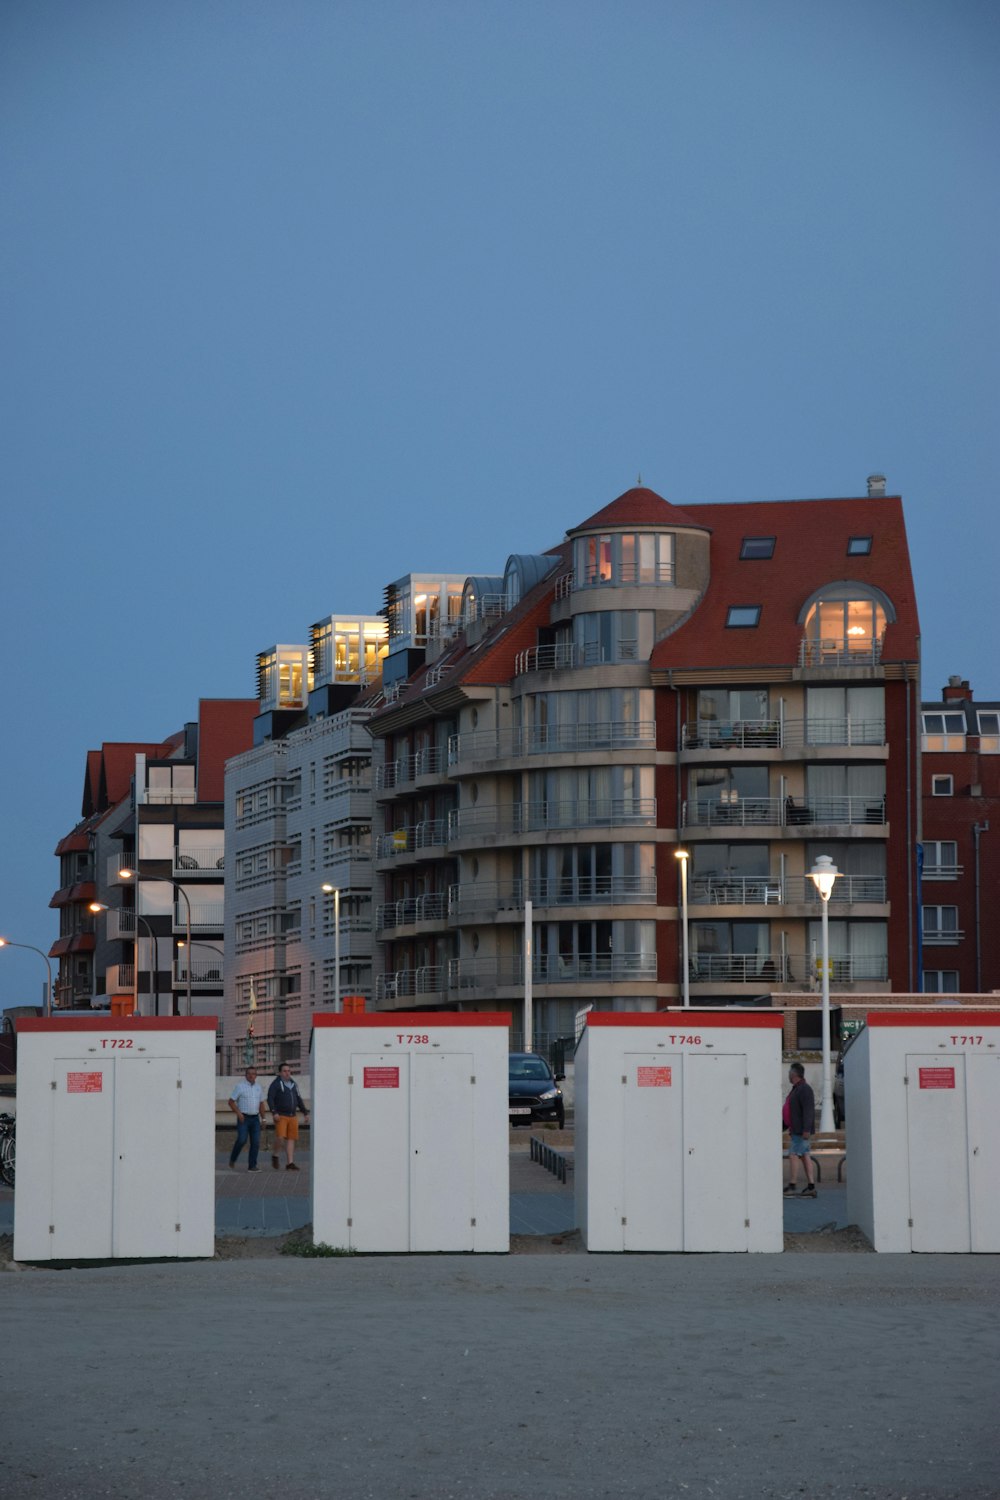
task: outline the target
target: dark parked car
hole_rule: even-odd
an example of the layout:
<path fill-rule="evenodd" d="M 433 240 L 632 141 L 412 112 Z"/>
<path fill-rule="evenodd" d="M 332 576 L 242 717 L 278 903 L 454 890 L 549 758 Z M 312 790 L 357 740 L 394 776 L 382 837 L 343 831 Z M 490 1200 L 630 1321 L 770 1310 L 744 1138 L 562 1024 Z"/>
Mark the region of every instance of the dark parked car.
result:
<path fill-rule="evenodd" d="M 561 1129 L 565 1121 L 565 1110 L 562 1092 L 557 1085 L 564 1074 L 554 1074 L 545 1060 L 535 1053 L 512 1053 L 509 1057 L 509 1117 L 512 1125 L 555 1120 Z"/>

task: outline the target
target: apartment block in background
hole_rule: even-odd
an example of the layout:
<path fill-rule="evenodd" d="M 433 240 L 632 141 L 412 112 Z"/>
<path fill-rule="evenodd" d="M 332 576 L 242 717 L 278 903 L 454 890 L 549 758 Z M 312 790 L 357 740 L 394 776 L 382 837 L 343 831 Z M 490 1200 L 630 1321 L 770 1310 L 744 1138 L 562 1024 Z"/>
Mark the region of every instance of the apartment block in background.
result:
<path fill-rule="evenodd" d="M 1000 887 L 1000 701 L 976 703 L 968 680 L 952 676 L 939 699 L 922 703 L 922 856 L 921 875 L 923 986 L 924 993 L 950 994 L 1000 991 L 1000 934 L 994 914 L 996 892 Z"/>
<path fill-rule="evenodd" d="M 449 638 L 429 643 L 423 664 L 393 684 L 369 725 L 376 740 L 378 1006 L 512 1009 L 518 1030 L 525 986 L 525 904 L 531 901 L 531 971 L 537 1036 L 568 1034 L 581 1007 L 654 1010 L 680 999 L 677 848 L 689 851 L 690 997 L 696 1005 L 743 1004 L 818 984 L 819 901 L 808 873 L 819 854 L 831 855 L 840 871 L 829 914 L 834 991 L 912 989 L 919 966 L 916 853 L 919 818 L 919 631 L 901 504 L 875 475 L 864 498 L 674 506 L 647 489 L 633 489 L 567 532 L 565 541 L 541 556 L 510 555 L 502 572 L 467 579 Z"/>
<path fill-rule="evenodd" d="M 223 1070 L 238 1072 L 250 1055 L 261 1068 L 273 1068 L 282 1058 L 297 1063 L 306 1057 L 314 1009 L 331 1007 L 338 993 L 371 1002 L 372 991 L 371 741 L 366 726 L 373 702 L 380 701 L 380 681 L 387 631 L 384 617 L 337 615 L 312 625 L 309 644 L 275 646 L 258 655 L 258 699 L 253 748 L 229 761 L 225 777 L 225 821 L 229 859 L 226 866 L 225 947 L 228 958 L 223 1036 Z M 339 970 L 335 913 L 339 904 Z"/>

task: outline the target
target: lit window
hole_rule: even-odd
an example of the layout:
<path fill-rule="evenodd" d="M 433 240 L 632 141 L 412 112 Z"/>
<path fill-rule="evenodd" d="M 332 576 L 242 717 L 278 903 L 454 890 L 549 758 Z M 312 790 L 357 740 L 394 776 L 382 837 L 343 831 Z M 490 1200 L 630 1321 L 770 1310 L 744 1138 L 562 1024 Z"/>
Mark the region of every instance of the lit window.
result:
<path fill-rule="evenodd" d="M 1000 753 L 1000 713 L 981 711 L 978 714 L 978 726 L 980 737 L 980 752 L 985 753 Z"/>
<path fill-rule="evenodd" d="M 743 539 L 739 558 L 746 560 L 755 559 L 769 559 L 774 555 L 775 539 L 772 535 L 771 537 L 747 537 Z"/>
<path fill-rule="evenodd" d="M 761 605 L 745 605 L 741 606 L 730 606 L 727 612 L 726 627 L 735 628 L 749 628 L 756 627 L 759 622 L 761 611 Z"/>
<path fill-rule="evenodd" d="M 933 775 L 931 783 L 931 794 L 936 797 L 953 796 L 954 780 L 952 775 Z"/>
<path fill-rule="evenodd" d="M 926 712 L 922 714 L 923 726 L 923 740 L 922 747 L 924 751 L 963 751 L 965 747 L 966 721 L 964 712 Z"/>
<path fill-rule="evenodd" d="M 849 539 L 847 550 L 847 556 L 862 556 L 870 554 L 872 545 L 872 536 L 854 536 Z"/>

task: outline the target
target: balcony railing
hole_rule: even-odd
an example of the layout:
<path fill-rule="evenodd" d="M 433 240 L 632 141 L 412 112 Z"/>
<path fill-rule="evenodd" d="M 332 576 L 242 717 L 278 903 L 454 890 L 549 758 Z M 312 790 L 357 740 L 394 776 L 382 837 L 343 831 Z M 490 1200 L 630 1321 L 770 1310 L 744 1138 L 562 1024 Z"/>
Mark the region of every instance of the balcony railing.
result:
<path fill-rule="evenodd" d="M 400 998 L 438 994 L 445 992 L 447 982 L 446 965 L 433 965 L 401 970 L 377 976 L 375 990 L 376 1000 L 390 1001 Z"/>
<path fill-rule="evenodd" d="M 881 659 L 882 639 L 865 636 L 847 637 L 804 638 L 800 641 L 799 662 L 800 667 L 842 667 L 878 665 Z"/>
<path fill-rule="evenodd" d="M 599 643 L 578 644 L 571 642 L 563 642 L 532 647 L 519 652 L 515 659 L 515 675 L 519 676 L 529 672 L 563 670 L 612 662 L 618 663 L 639 660 L 638 640 L 633 639 L 619 639 L 615 653 L 607 654 Z"/>
<path fill-rule="evenodd" d="M 221 958 L 212 959 L 198 958 L 190 962 L 191 984 L 221 986 L 223 982 L 223 963 Z M 179 984 L 187 984 L 188 964 L 182 959 L 175 963 L 174 981 Z"/>
<path fill-rule="evenodd" d="M 725 749 L 794 748 L 826 746 L 882 746 L 886 743 L 884 719 L 855 719 L 849 716 L 842 718 L 815 718 L 788 720 L 773 719 L 724 721 L 702 719 L 685 724 L 682 730 L 682 748 L 687 749 Z"/>
<path fill-rule="evenodd" d="M 376 909 L 375 920 L 376 931 L 392 930 L 398 927 L 422 922 L 441 921 L 448 917 L 448 896 L 444 893 L 430 893 L 425 895 L 380 904 Z"/>
<path fill-rule="evenodd" d="M 822 960 L 806 955 L 772 954 L 693 954 L 689 960 L 689 975 L 692 983 L 715 983 L 765 985 L 777 983 L 820 984 Z M 830 983 L 885 982 L 888 977 L 888 960 L 886 955 L 873 955 L 869 957 L 832 956 L 830 960 Z"/>
<path fill-rule="evenodd" d="M 644 564 L 633 562 L 621 562 L 612 570 L 596 566 L 584 568 L 580 574 L 574 576 L 573 589 L 606 588 L 620 586 L 666 585 L 673 584 L 675 575 L 674 563 L 664 561 L 656 564 Z"/>
<path fill-rule="evenodd" d="M 539 725 L 508 729 L 475 731 L 450 737 L 448 751 L 449 765 L 454 766 L 466 762 L 479 763 L 527 755 L 649 748 L 655 748 L 655 724 L 651 721 L 610 721 L 598 724 Z"/>
<path fill-rule="evenodd" d="M 407 827 L 401 828 L 379 835 L 376 844 L 376 859 L 390 859 L 404 854 L 445 846 L 447 838 L 447 824 L 445 819 L 432 819 Z"/>
<path fill-rule="evenodd" d="M 224 869 L 225 861 L 225 847 L 221 844 L 214 847 L 174 849 L 173 867 L 175 874 L 188 875 L 194 873 L 207 873 L 216 874 Z"/>
<path fill-rule="evenodd" d="M 655 982 L 657 977 L 656 954 L 637 952 L 582 955 L 535 954 L 532 964 L 532 981 L 539 984 L 585 983 Z M 453 959 L 448 966 L 448 987 L 449 991 L 518 986 L 523 985 L 523 961 L 520 956 Z"/>
<path fill-rule="evenodd" d="M 943 863 L 932 864 L 925 862 L 922 868 L 922 879 L 927 880 L 955 880 L 964 873 L 964 866 L 956 863 L 947 864 Z"/>
<path fill-rule="evenodd" d="M 206 931 L 221 932 L 223 928 L 224 906 L 222 902 L 202 904 L 191 902 L 190 925 L 192 931 Z M 180 901 L 174 904 L 174 931 L 185 932 L 188 919 L 188 909 L 184 902 Z"/>
<path fill-rule="evenodd" d="M 450 887 L 448 898 L 449 915 L 461 917 L 500 911 L 523 910 L 526 898 L 539 907 L 614 904 L 656 904 L 656 876 L 621 876 L 586 878 L 542 879 L 528 882 L 514 881 L 503 886 L 490 883 L 455 884 Z"/>
<path fill-rule="evenodd" d="M 620 826 L 656 826 L 656 802 L 654 798 L 607 798 L 588 800 L 542 800 L 513 804 L 508 807 L 488 806 L 453 809 L 448 818 L 448 842 L 489 835 L 503 836 L 515 835 L 528 831 Z"/>
<path fill-rule="evenodd" d="M 739 797 L 734 793 L 726 801 L 724 792 L 719 800 L 685 802 L 682 814 L 684 826 L 726 827 L 816 825 L 881 825 L 886 822 L 884 797 L 811 797 L 803 803 L 794 799 Z"/>
<path fill-rule="evenodd" d="M 408 756 L 398 758 L 375 769 L 374 790 L 389 790 L 411 783 L 419 777 L 444 773 L 447 767 L 447 756 L 445 751 L 436 747 L 428 747 Z"/>
<path fill-rule="evenodd" d="M 689 883 L 689 901 L 693 905 L 756 904 L 770 905 L 790 903 L 806 903 L 820 906 L 821 901 L 814 883 L 809 877 L 751 876 L 709 876 L 692 878 Z M 837 906 L 865 903 L 884 903 L 886 899 L 886 877 L 842 875 L 835 881 L 830 904 Z"/>
<path fill-rule="evenodd" d="M 925 946 L 954 946 L 964 939 L 965 934 L 963 929 L 937 926 L 929 927 L 925 926 L 922 932 L 922 941 Z"/>

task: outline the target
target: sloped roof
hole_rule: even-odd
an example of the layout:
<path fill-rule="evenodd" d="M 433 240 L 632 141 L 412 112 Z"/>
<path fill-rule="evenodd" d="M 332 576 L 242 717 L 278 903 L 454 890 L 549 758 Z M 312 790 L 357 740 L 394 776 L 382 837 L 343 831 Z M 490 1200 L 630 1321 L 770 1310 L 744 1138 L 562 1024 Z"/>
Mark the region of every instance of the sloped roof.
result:
<path fill-rule="evenodd" d="M 711 530 L 710 524 L 694 515 L 694 508 L 680 509 L 647 487 L 635 487 L 625 492 L 578 526 L 571 528 L 567 534 L 572 536 L 579 532 L 609 527 L 635 526 L 682 527 Z"/>
<path fill-rule="evenodd" d="M 694 520 L 711 526 L 711 579 L 704 597 L 686 621 L 655 645 L 650 664 L 653 671 L 711 666 L 747 667 L 796 663 L 803 631 L 798 616 L 809 597 L 828 584 L 850 580 L 878 588 L 888 596 L 896 612 L 896 623 L 887 625 L 882 660 L 917 661 L 919 622 L 900 497 L 861 498 L 691 505 L 685 510 Z M 726 628 L 727 612 L 732 605 L 762 605 L 759 625 L 754 628 Z M 764 560 L 742 560 L 739 555 L 744 537 L 775 537 L 774 556 Z M 846 555 L 851 536 L 872 536 L 871 553 L 862 556 Z"/>

